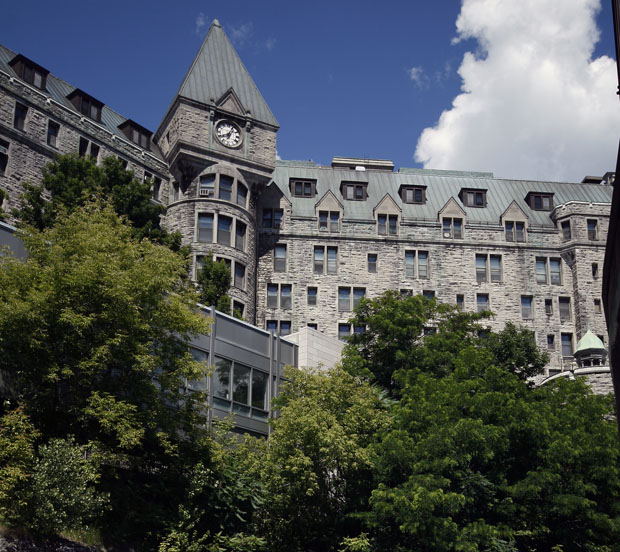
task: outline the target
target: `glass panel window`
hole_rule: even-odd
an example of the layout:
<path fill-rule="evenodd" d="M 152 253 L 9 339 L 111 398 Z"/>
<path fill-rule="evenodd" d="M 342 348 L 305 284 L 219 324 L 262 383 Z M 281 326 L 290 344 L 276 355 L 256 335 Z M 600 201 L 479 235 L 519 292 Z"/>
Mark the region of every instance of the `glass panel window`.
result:
<path fill-rule="evenodd" d="M 346 311 L 350 310 L 350 296 L 351 292 L 350 288 L 340 287 L 338 290 L 338 311 Z"/>
<path fill-rule="evenodd" d="M 100 149 L 98 145 L 91 143 L 90 146 L 90 156 L 96 163 L 97 161 Z"/>
<path fill-rule="evenodd" d="M 556 285 L 561 285 L 561 268 L 560 259 L 549 259 L 549 264 L 550 280 L 551 284 Z"/>
<path fill-rule="evenodd" d="M 520 242 L 525 242 L 525 224 L 522 222 L 515 222 L 515 241 Z"/>
<path fill-rule="evenodd" d="M 532 300 L 532 296 L 521 296 L 521 310 L 523 319 L 533 319 Z"/>
<path fill-rule="evenodd" d="M 324 247 L 320 246 L 314 246 L 314 274 L 323 274 L 324 268 Z"/>
<path fill-rule="evenodd" d="M 422 295 L 427 299 L 431 299 L 435 298 L 435 291 L 433 290 L 423 290 Z"/>
<path fill-rule="evenodd" d="M 488 281 L 487 270 L 487 255 L 482 255 L 476 254 L 476 278 L 478 283 L 483 283 Z"/>
<path fill-rule="evenodd" d="M 23 131 L 25 127 L 25 124 L 28 108 L 24 105 L 20 103 L 16 103 L 15 107 L 14 116 L 13 126 L 17 129 Z"/>
<path fill-rule="evenodd" d="M 350 335 L 350 325 L 347 323 L 339 323 L 338 326 L 338 339 L 342 341 L 347 341 Z"/>
<path fill-rule="evenodd" d="M 463 220 L 460 218 L 453 218 L 447 217 L 443 219 L 443 237 L 448 238 L 461 239 L 463 235 Z"/>
<path fill-rule="evenodd" d="M 596 279 L 597 277 L 598 279 L 599 271 L 598 263 L 592 263 L 592 277 Z"/>
<path fill-rule="evenodd" d="M 233 373 L 233 401 L 247 405 L 249 404 L 249 396 L 250 380 L 251 368 L 235 362 Z"/>
<path fill-rule="evenodd" d="M 501 256 L 497 255 L 490 255 L 490 268 L 491 282 L 501 282 L 502 280 Z"/>
<path fill-rule="evenodd" d="M 313 306 L 317 304 L 318 290 L 318 288 L 314 287 L 308 287 L 307 290 L 307 304 Z"/>
<path fill-rule="evenodd" d="M 549 316 L 551 316 L 553 313 L 553 304 L 551 299 L 545 299 L 545 314 Z"/>
<path fill-rule="evenodd" d="M 57 148 L 57 141 L 60 128 L 60 125 L 52 121 L 48 121 L 47 140 L 47 144 L 52 147 Z"/>
<path fill-rule="evenodd" d="M 571 238 L 571 230 L 570 221 L 562 221 L 561 226 L 562 236 L 564 240 L 570 240 Z"/>
<path fill-rule="evenodd" d="M 232 190 L 234 179 L 226 175 L 220 175 L 219 180 L 219 199 L 229 201 L 231 201 L 232 194 Z"/>
<path fill-rule="evenodd" d="M 203 242 L 213 242 L 213 229 L 214 215 L 206 213 L 207 214 L 198 214 L 198 241 Z"/>
<path fill-rule="evenodd" d="M 416 251 L 405 251 L 405 278 L 415 278 L 415 257 Z"/>
<path fill-rule="evenodd" d="M 218 218 L 218 231 L 217 242 L 220 244 L 230 246 L 231 244 L 231 238 L 232 220 L 230 217 L 219 215 Z"/>
<path fill-rule="evenodd" d="M 559 306 L 560 322 L 566 322 L 572 320 L 571 311 L 571 303 L 569 297 L 559 297 Z"/>
<path fill-rule="evenodd" d="M 267 320 L 266 323 L 266 329 L 267 331 L 277 333 L 278 331 L 278 321 L 274 320 Z"/>
<path fill-rule="evenodd" d="M 278 284 L 267 284 L 267 308 L 278 308 Z"/>
<path fill-rule="evenodd" d="M 388 230 L 390 235 L 397 235 L 398 233 L 398 216 L 396 215 L 389 215 L 388 220 L 389 226 Z"/>
<path fill-rule="evenodd" d="M 339 212 L 330 212 L 330 232 L 339 232 L 340 227 L 339 218 Z"/>
<path fill-rule="evenodd" d="M 602 312 L 601 305 L 601 300 L 599 299 L 594 299 L 594 312 L 596 313 L 600 313 Z"/>
<path fill-rule="evenodd" d="M 245 275 L 246 269 L 244 265 L 238 262 L 235 262 L 235 267 L 234 286 L 240 289 L 245 289 Z"/>
<path fill-rule="evenodd" d="M 328 212 L 326 211 L 320 211 L 319 214 L 319 230 L 322 231 L 327 231 L 328 227 Z"/>
<path fill-rule="evenodd" d="M 80 157 L 85 157 L 87 153 L 89 144 L 88 140 L 82 137 L 81 136 L 79 140 L 78 153 Z"/>
<path fill-rule="evenodd" d="M 593 220 L 589 219 L 587 221 L 588 239 L 591 240 L 598 240 L 598 227 L 597 220 Z"/>
<path fill-rule="evenodd" d="M 254 368 L 252 376 L 252 390 L 251 397 L 252 395 L 251 403 L 252 407 L 264 410 L 268 410 L 267 398 L 268 400 L 268 374 L 255 369 Z"/>
<path fill-rule="evenodd" d="M 247 202 L 247 197 L 248 191 L 247 187 L 243 184 L 239 182 L 237 182 L 237 197 L 236 201 L 239 206 L 245 207 Z"/>
<path fill-rule="evenodd" d="M 555 336 L 552 334 L 548 334 L 547 337 L 547 349 L 550 351 L 554 351 L 555 349 Z"/>
<path fill-rule="evenodd" d="M 547 264 L 546 259 L 542 258 L 536 258 L 536 280 L 538 284 L 548 284 L 547 273 Z"/>
<path fill-rule="evenodd" d="M 488 294 L 477 294 L 477 311 L 480 312 L 488 310 L 489 306 L 489 298 Z"/>
<path fill-rule="evenodd" d="M 562 356 L 567 357 L 573 357 L 572 334 L 568 333 L 561 333 L 562 352 Z"/>
<path fill-rule="evenodd" d="M 353 293 L 353 308 L 354 308 L 358 305 L 362 298 L 364 298 L 366 292 L 365 288 L 354 288 Z"/>
<path fill-rule="evenodd" d="M 327 274 L 337 274 L 337 247 L 327 247 Z"/>
<path fill-rule="evenodd" d="M 428 262 L 428 251 L 418 251 L 418 279 L 426 279 L 429 277 Z"/>
<path fill-rule="evenodd" d="M 280 321 L 280 335 L 283 336 L 289 335 L 291 332 L 291 321 Z"/>
<path fill-rule="evenodd" d="M 377 271 L 377 254 L 368 253 L 368 272 L 371 273 L 376 273 Z"/>
<path fill-rule="evenodd" d="M 226 359 L 219 358 L 215 357 L 215 369 L 213 373 L 213 396 L 223 399 L 230 400 L 230 382 L 232 362 Z"/>
<path fill-rule="evenodd" d="M 276 244 L 274 248 L 274 272 L 286 272 L 287 254 L 287 248 L 285 244 Z"/>
<path fill-rule="evenodd" d="M 281 227 L 282 223 L 283 211 L 282 209 L 274 209 L 273 214 L 273 227 L 277 229 Z"/>
<path fill-rule="evenodd" d="M 460 294 L 457 294 L 456 299 L 456 305 L 459 310 L 463 310 L 464 308 L 464 295 Z"/>
<path fill-rule="evenodd" d="M 280 289 L 280 309 L 290 309 L 292 305 L 291 296 L 292 290 L 292 286 L 289 284 L 281 284 Z"/>
<path fill-rule="evenodd" d="M 462 219 L 459 218 L 455 218 L 454 220 L 453 218 L 454 238 L 457 239 L 461 239 L 462 237 Z"/>
<path fill-rule="evenodd" d="M 241 319 L 244 315 L 245 305 L 242 303 L 238 301 L 233 301 L 233 316 L 234 316 Z"/>
<path fill-rule="evenodd" d="M 245 250 L 246 226 L 243 222 L 237 221 L 236 224 L 236 231 L 235 248 L 241 251 Z"/>
<path fill-rule="evenodd" d="M 6 171 L 8 164 L 8 157 L 9 143 L 2 140 L 0 140 L 0 175 L 4 175 Z"/>
<path fill-rule="evenodd" d="M 387 235 L 387 215 L 383 214 L 379 214 L 378 217 L 378 225 L 377 230 L 379 235 Z"/>
<path fill-rule="evenodd" d="M 318 330 L 318 324 L 316 323 L 307 323 L 307 327 L 311 329 L 319 331 Z"/>
<path fill-rule="evenodd" d="M 263 209 L 263 211 L 262 226 L 266 228 L 271 228 L 272 226 L 273 215 L 273 211 L 270 209 Z"/>
<path fill-rule="evenodd" d="M 201 176 L 200 179 L 199 195 L 202 197 L 214 197 L 215 181 L 215 177 L 214 173 L 209 175 Z"/>

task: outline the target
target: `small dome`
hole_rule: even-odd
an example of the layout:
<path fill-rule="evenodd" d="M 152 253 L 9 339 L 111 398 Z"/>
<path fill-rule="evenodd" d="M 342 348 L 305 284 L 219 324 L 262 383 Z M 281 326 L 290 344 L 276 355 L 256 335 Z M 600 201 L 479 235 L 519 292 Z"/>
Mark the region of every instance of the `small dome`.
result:
<path fill-rule="evenodd" d="M 575 352 L 575 356 L 579 353 L 583 353 L 587 351 L 598 350 L 606 351 L 605 346 L 601 339 L 592 333 L 589 328 L 586 333 L 581 338 L 578 343 Z"/>

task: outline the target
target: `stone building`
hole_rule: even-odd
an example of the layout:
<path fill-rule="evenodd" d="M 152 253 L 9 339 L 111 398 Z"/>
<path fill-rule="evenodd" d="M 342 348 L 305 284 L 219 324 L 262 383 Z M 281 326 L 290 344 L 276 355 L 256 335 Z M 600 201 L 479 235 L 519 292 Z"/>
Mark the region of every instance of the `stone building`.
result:
<path fill-rule="evenodd" d="M 0 47 L 0 187 L 8 192 L 7 208 L 18 206 L 22 181 L 39 181 L 42 167 L 57 153 L 77 152 L 98 159 L 115 154 L 140 178 L 152 179 L 154 200 L 166 205 L 165 226 L 181 233 L 193 256 L 192 278 L 206 254 L 225 260 L 231 267 L 233 306 L 250 322 L 283 335 L 308 327 L 329 336 L 342 338 L 363 328 L 352 328 L 347 320 L 360 297 L 375 297 L 389 289 L 424 294 L 466 309 L 488 309 L 496 313 L 490 325 L 499 330 L 509 319 L 534 330 L 538 344 L 551 353 L 551 374 L 573 364 L 573 349 L 588 327 L 606 343 L 607 335 L 601 305 L 601 278 L 614 175 L 585 178 L 580 184 L 501 179 L 485 173 L 395 168 L 392 161 L 335 157 L 329 167 L 306 162 L 276 160 L 277 121 L 218 22 L 214 21 L 199 51 L 155 133 L 114 112 L 101 101 L 59 79 L 33 61 Z"/>

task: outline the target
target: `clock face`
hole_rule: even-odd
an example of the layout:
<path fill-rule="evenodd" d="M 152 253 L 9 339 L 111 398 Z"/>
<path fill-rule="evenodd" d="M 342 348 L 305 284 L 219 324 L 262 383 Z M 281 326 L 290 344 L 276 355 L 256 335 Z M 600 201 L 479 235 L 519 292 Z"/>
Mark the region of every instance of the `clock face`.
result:
<path fill-rule="evenodd" d="M 238 126 L 231 122 L 227 121 L 219 121 L 216 126 L 216 135 L 219 141 L 224 145 L 228 147 L 237 147 L 241 142 L 241 132 Z"/>

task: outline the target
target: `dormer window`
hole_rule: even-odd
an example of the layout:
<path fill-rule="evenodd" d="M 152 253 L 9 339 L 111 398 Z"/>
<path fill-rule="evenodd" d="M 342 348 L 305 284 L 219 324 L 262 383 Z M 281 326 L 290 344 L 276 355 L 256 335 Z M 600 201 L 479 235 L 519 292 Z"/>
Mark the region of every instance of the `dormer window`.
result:
<path fill-rule="evenodd" d="M 104 104 L 78 89 L 77 89 L 67 96 L 78 112 L 89 118 L 99 122 L 101 121 L 101 111 Z"/>
<path fill-rule="evenodd" d="M 367 197 L 367 182 L 353 182 L 343 181 L 341 185 L 341 192 L 344 199 L 348 200 L 361 201 L 365 201 Z"/>
<path fill-rule="evenodd" d="M 38 65 L 19 53 L 9 64 L 13 69 L 20 79 L 42 90 L 46 90 L 46 79 L 49 71 Z"/>
<path fill-rule="evenodd" d="M 296 197 L 303 197 L 310 198 L 315 197 L 316 193 L 316 180 L 300 179 L 290 179 L 290 190 L 292 195 Z"/>
<path fill-rule="evenodd" d="M 487 200 L 486 196 L 487 190 L 475 189 L 462 189 L 459 195 L 461 200 L 465 206 L 472 207 L 481 208 L 486 207 Z"/>
<path fill-rule="evenodd" d="M 399 192 L 403 203 L 416 204 L 425 204 L 426 200 L 425 193 L 425 187 L 417 186 L 411 186 L 401 185 Z"/>
<path fill-rule="evenodd" d="M 149 151 L 152 133 L 131 120 L 127 120 L 118 127 L 130 141 L 144 149 Z"/>
<path fill-rule="evenodd" d="M 529 192 L 526 197 L 526 201 L 530 207 L 534 210 L 550 211 L 554 208 L 553 201 L 553 193 Z"/>

